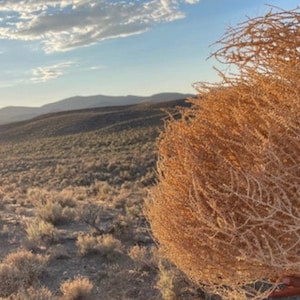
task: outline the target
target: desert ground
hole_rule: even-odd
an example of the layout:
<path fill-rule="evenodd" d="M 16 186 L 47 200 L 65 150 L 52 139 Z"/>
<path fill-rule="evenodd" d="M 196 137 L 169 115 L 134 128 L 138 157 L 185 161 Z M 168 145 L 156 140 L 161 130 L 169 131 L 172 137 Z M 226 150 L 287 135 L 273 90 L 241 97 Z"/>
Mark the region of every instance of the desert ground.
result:
<path fill-rule="evenodd" d="M 148 223 L 143 212 L 143 206 L 155 181 L 156 151 L 156 140 L 168 114 L 178 114 L 174 107 L 186 105 L 184 101 L 169 102 L 87 110 L 50 114 L 27 121 L 1 126 L 0 131 L 0 274 L 0 299 L 123 299 L 211 299 L 189 281 L 173 266 L 164 259 L 152 238 Z"/>

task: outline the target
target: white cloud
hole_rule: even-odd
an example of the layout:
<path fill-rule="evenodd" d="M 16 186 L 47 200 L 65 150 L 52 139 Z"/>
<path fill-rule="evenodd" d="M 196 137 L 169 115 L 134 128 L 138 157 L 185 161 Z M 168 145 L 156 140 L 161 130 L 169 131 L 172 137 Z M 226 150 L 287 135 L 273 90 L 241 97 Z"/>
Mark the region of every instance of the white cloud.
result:
<path fill-rule="evenodd" d="M 55 0 L 3 0 L 0 7 L 0 18 L 3 19 L 0 25 L 0 38 L 5 39 L 30 40 L 38 40 L 42 42 L 44 51 L 48 53 L 58 51 L 66 51 L 77 47 L 86 46 L 96 43 L 102 40 L 119 37 L 124 37 L 135 34 L 139 34 L 148 30 L 156 24 L 163 22 L 169 22 L 186 17 L 179 7 L 181 3 L 195 4 L 199 0 L 150 0 L 142 1 L 138 0 L 124 1 L 98 0 L 65 0 L 61 1 Z"/>
<path fill-rule="evenodd" d="M 67 62 L 59 63 L 54 65 L 42 67 L 38 67 L 32 70 L 31 72 L 32 74 L 31 81 L 35 83 L 46 82 L 46 81 L 54 79 L 63 75 L 65 69 L 71 66 L 75 62 L 68 61 Z"/>
<path fill-rule="evenodd" d="M 88 70 L 94 70 L 92 71 L 100 70 L 106 68 L 102 65 L 97 65 L 99 66 L 92 66 L 87 69 Z"/>
<path fill-rule="evenodd" d="M 185 0 L 186 3 L 191 4 L 195 4 L 199 2 L 199 0 Z"/>

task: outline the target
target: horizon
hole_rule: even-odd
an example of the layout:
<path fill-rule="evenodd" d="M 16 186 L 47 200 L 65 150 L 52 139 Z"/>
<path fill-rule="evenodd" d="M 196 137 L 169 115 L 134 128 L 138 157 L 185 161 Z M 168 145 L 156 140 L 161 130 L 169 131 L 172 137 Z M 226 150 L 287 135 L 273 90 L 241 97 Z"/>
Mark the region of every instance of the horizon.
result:
<path fill-rule="evenodd" d="M 76 96 L 87 97 L 94 95 L 121 96 L 136 95 L 143 97 L 164 92 L 198 94 L 192 85 L 199 81 L 216 82 L 220 80 L 213 66 L 226 70 L 225 66 L 220 65 L 212 59 L 206 59 L 218 46 L 213 44 L 224 35 L 228 26 L 234 26 L 247 18 L 265 14 L 272 8 L 268 5 L 288 10 L 297 7 L 298 1 L 292 0 L 287 3 L 283 0 L 251 1 L 228 0 L 225 4 L 220 4 L 218 0 L 152 0 L 112 1 L 104 0 L 99 3 L 89 0 L 67 0 L 62 2 L 57 0 L 25 0 L 21 5 L 12 0 L 5 0 L 0 9 L 0 63 L 2 71 L 0 77 L 0 108 L 9 106 L 38 107 Z"/>
<path fill-rule="evenodd" d="M 52 104 L 58 103 L 63 101 L 66 100 L 78 98 L 102 97 L 120 98 L 124 97 L 133 97 L 150 98 L 157 95 L 164 94 L 175 94 L 188 95 L 195 96 L 198 94 L 196 93 L 182 93 L 178 92 L 174 91 L 176 92 L 163 92 L 146 95 L 136 95 L 132 94 L 124 95 L 107 95 L 103 94 L 85 95 L 76 95 L 69 97 L 67 97 L 62 99 L 58 99 L 52 102 L 48 102 L 39 106 L 16 105 L 11 105 L 0 107 L 0 110 L 10 108 L 28 108 L 30 109 L 41 108 L 47 105 Z M 177 100 L 173 98 L 169 100 Z M 127 105 L 129 104 L 125 104 L 123 105 Z M 72 108 L 69 109 L 72 110 Z"/>

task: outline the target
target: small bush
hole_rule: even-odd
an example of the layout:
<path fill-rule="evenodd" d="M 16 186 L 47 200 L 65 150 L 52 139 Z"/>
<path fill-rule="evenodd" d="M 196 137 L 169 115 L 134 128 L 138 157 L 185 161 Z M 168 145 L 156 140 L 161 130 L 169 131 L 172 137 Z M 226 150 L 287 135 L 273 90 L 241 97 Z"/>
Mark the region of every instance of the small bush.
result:
<path fill-rule="evenodd" d="M 134 261 L 139 264 L 143 266 L 148 266 L 149 268 L 156 269 L 158 268 L 159 258 L 158 249 L 155 247 L 151 247 L 150 249 L 145 246 L 135 245 L 128 251 L 128 256 Z"/>
<path fill-rule="evenodd" d="M 3 228 L 3 224 L 4 226 L 3 222 L 4 223 L 1 217 L 1 214 L 0 217 L 0 235 Z M 1 208 L 0 207 L 0 209 L 1 209 Z"/>
<path fill-rule="evenodd" d="M 20 288 L 20 282 L 22 282 L 22 278 L 19 273 L 17 269 L 15 267 L 7 265 L 8 264 L 0 264 L 0 297 L 6 297 L 16 291 Z"/>
<path fill-rule="evenodd" d="M 148 252 L 146 247 L 144 246 L 134 245 L 128 252 L 128 254 L 131 259 L 135 261 L 142 262 L 146 261 L 147 259 Z"/>
<path fill-rule="evenodd" d="M 93 285 L 87 278 L 83 278 L 79 277 L 71 281 L 67 281 L 61 284 L 61 285 L 60 289 L 63 295 L 65 300 L 86 300 L 90 299 L 93 287 Z"/>
<path fill-rule="evenodd" d="M 112 236 L 111 234 L 105 234 L 107 235 L 103 235 L 97 238 L 98 243 L 97 248 L 100 254 L 104 255 L 105 256 L 109 256 L 114 253 L 123 251 L 122 250 L 122 242 Z"/>
<path fill-rule="evenodd" d="M 81 221 L 87 224 L 93 228 L 94 229 L 100 232 L 101 230 L 99 226 L 100 222 L 100 214 L 101 208 L 94 204 L 89 203 L 84 205 L 83 205 L 77 209 L 79 218 Z"/>
<path fill-rule="evenodd" d="M 90 254 L 100 254 L 104 256 L 110 256 L 114 254 L 116 252 L 120 252 L 122 248 L 122 245 L 120 241 L 109 234 L 94 237 L 94 236 L 90 234 L 86 234 L 86 235 L 79 236 L 76 243 L 79 249 L 79 251 L 80 255 L 84 256 Z"/>
<path fill-rule="evenodd" d="M 42 205 L 37 207 L 36 213 L 38 217 L 42 220 L 52 224 L 55 225 L 62 223 L 64 221 L 63 208 L 61 204 L 57 202 L 47 201 L 46 203 Z"/>
<path fill-rule="evenodd" d="M 0 296 L 6 297 L 22 288 L 26 288 L 36 283 L 39 278 L 44 270 L 47 259 L 40 255 L 36 255 L 28 251 L 24 250 L 19 251 L 14 253 L 9 254 L 0 265 Z"/>
<path fill-rule="evenodd" d="M 27 222 L 26 225 L 25 232 L 26 230 L 28 240 L 33 243 L 37 246 L 41 241 L 45 241 L 52 242 L 56 240 L 58 235 L 58 233 L 56 229 L 52 224 L 42 220 L 36 219 L 38 220 L 30 221 L 32 222 Z"/>
<path fill-rule="evenodd" d="M 176 298 L 175 288 L 174 283 L 175 276 L 173 272 L 169 269 L 165 267 L 162 263 L 159 263 L 159 270 L 158 279 L 156 283 L 156 287 L 160 292 L 163 300 L 172 300 Z"/>
<path fill-rule="evenodd" d="M 76 244 L 78 246 L 80 255 L 85 256 L 89 254 L 96 254 L 97 252 L 97 247 L 96 249 L 97 241 L 97 240 L 93 235 L 89 234 L 85 234 L 87 235 L 82 235 L 78 236 Z"/>
<path fill-rule="evenodd" d="M 46 288 L 35 289 L 31 287 L 32 288 L 24 289 L 20 290 L 17 294 L 14 294 L 9 297 L 9 300 L 58 300 L 58 298 L 53 295 L 52 295 L 51 291 L 50 291 Z"/>
<path fill-rule="evenodd" d="M 30 189 L 28 192 L 28 196 L 33 205 L 36 207 L 36 214 L 38 218 L 51 224 L 56 225 L 66 222 L 70 218 L 73 216 L 70 214 L 70 210 L 76 206 L 76 202 L 72 199 L 72 195 L 71 191 L 60 191 L 62 192 L 52 191 L 50 192 L 46 190 L 42 189 Z"/>

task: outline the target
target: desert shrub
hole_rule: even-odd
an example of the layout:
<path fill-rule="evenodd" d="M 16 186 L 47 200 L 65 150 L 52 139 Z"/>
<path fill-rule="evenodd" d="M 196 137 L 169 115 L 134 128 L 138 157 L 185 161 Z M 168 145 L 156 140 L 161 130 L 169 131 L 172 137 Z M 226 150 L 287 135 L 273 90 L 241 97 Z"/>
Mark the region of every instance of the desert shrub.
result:
<path fill-rule="evenodd" d="M 93 284 L 86 278 L 78 277 L 73 280 L 67 281 L 62 283 L 60 289 L 63 294 L 63 299 L 68 300 L 86 300 L 90 299 L 93 287 Z"/>
<path fill-rule="evenodd" d="M 28 196 L 31 202 L 36 208 L 36 216 L 42 220 L 51 224 L 56 225 L 66 222 L 75 215 L 71 212 L 76 205 L 75 201 L 72 198 L 72 191 L 67 191 L 69 190 L 59 192 L 55 191 L 49 191 L 42 189 L 29 189 Z"/>
<path fill-rule="evenodd" d="M 24 274 L 24 279 L 26 276 L 28 284 L 29 283 L 31 283 L 35 280 L 43 273 L 47 259 L 41 255 L 37 254 L 33 254 L 32 252 L 25 250 L 19 250 L 18 252 L 12 253 L 7 256 L 3 262 L 5 264 L 11 265 L 12 266 L 16 268 L 20 271 L 20 273 Z"/>
<path fill-rule="evenodd" d="M 97 245 L 96 247 L 98 252 L 102 255 L 107 256 L 105 257 L 110 257 L 114 255 L 116 253 L 122 252 L 122 244 L 120 240 L 116 239 L 113 235 L 109 234 L 105 234 L 98 237 L 97 238 Z"/>
<path fill-rule="evenodd" d="M 73 208 L 77 205 L 75 200 L 73 199 L 77 196 L 75 192 L 71 189 L 65 189 L 61 191 L 56 193 L 55 197 L 57 202 L 63 207 L 65 208 L 66 207 Z"/>
<path fill-rule="evenodd" d="M 156 287 L 160 292 L 163 300 L 172 300 L 176 298 L 176 295 L 174 283 L 174 278 L 175 276 L 172 270 L 168 269 L 161 263 L 159 263 L 159 271 L 158 279 L 156 283 Z"/>
<path fill-rule="evenodd" d="M 142 209 L 140 204 L 135 202 L 136 203 L 128 203 L 125 207 L 126 216 L 130 219 L 134 220 L 135 219 L 139 219 L 141 217 L 142 213 Z"/>
<path fill-rule="evenodd" d="M 146 266 L 152 269 L 157 269 L 159 264 L 160 257 L 159 256 L 158 250 L 155 246 L 149 247 L 139 245 L 135 245 L 128 250 L 128 256 L 134 261 L 139 264 L 143 266 Z"/>
<path fill-rule="evenodd" d="M 175 266 L 171 264 L 162 257 L 158 263 L 158 271 L 157 278 L 155 286 L 159 291 L 163 300 L 187 299 L 202 300 L 206 299 L 213 300 L 221 300 L 216 298 L 212 298 L 208 295 L 204 295 L 202 291 L 190 282 L 183 273 L 178 270 Z"/>
<path fill-rule="evenodd" d="M 36 283 L 39 278 L 44 270 L 47 259 L 40 255 L 36 255 L 28 251 L 24 250 L 19 250 L 18 252 L 12 253 L 8 255 L 0 265 L 0 297 L 6 297 L 22 288 L 26 288 Z"/>
<path fill-rule="evenodd" d="M 300 43 L 299 8 L 293 11 L 277 11 L 249 20 L 235 28 L 231 28 L 220 42 L 221 48 L 213 54 L 218 60 L 234 65 L 238 72 L 234 75 L 221 74 L 223 81 L 215 85 L 200 83 L 195 86 L 199 92 L 199 99 L 191 100 L 193 107 L 181 110 L 182 118 L 168 122 L 158 141 L 159 156 L 158 169 L 158 184 L 152 191 L 146 210 L 155 237 L 171 261 L 188 275 L 195 283 L 228 299 L 246 299 L 250 297 L 261 299 L 273 289 L 283 275 L 299 274 L 299 228 L 300 208 L 299 195 L 300 177 L 300 68 L 299 47 Z"/>
<path fill-rule="evenodd" d="M 100 254 L 104 256 L 111 256 L 115 254 L 117 252 L 121 252 L 122 250 L 122 246 L 121 242 L 110 234 L 107 234 L 98 236 L 94 236 L 90 234 L 85 234 L 87 235 L 82 235 L 78 236 L 76 244 L 78 245 L 80 255 L 84 256 L 90 254 Z"/>
<path fill-rule="evenodd" d="M 58 298 L 53 295 L 52 294 L 47 288 L 43 288 L 35 289 L 31 287 L 32 288 L 24 289 L 20 290 L 18 293 L 12 295 L 7 299 L 12 300 L 58 300 Z"/>
<path fill-rule="evenodd" d="M 110 234 L 115 232 L 115 226 L 112 221 L 114 218 L 114 213 L 115 213 L 112 209 L 107 206 L 107 203 L 101 202 L 104 204 L 102 205 L 90 203 L 81 205 L 77 208 L 77 219 L 85 223 L 90 226 L 93 232 L 98 235 L 106 234 Z"/>
<path fill-rule="evenodd" d="M 17 269 L 11 266 L 4 264 L 0 264 L 0 296 L 3 297 L 9 296 L 9 295 L 18 290 L 19 286 L 20 281 L 21 283 L 21 277 Z"/>
<path fill-rule="evenodd" d="M 54 225 L 56 225 L 60 223 L 64 220 L 63 213 L 63 208 L 60 203 L 56 202 L 52 202 L 51 200 L 47 201 L 41 205 L 38 206 L 36 211 L 37 217 L 41 218 L 40 219 L 45 221 Z"/>
<path fill-rule="evenodd" d="M 82 205 L 77 209 L 78 216 L 80 220 L 81 221 L 87 224 L 97 231 L 100 232 L 101 232 L 100 225 L 100 219 L 101 207 L 91 203 L 86 204 Z"/>
<path fill-rule="evenodd" d="M 148 257 L 148 253 L 149 253 L 146 247 L 144 246 L 134 245 L 136 246 L 131 247 L 128 251 L 128 256 L 133 260 L 137 262 L 146 264 L 147 266 Z"/>
<path fill-rule="evenodd" d="M 52 242 L 58 239 L 58 232 L 56 228 L 50 223 L 37 219 L 32 220 L 34 221 L 30 221 L 26 222 L 25 226 L 25 232 L 26 230 L 28 240 L 36 246 L 42 242 L 44 241 L 47 242 Z"/>
<path fill-rule="evenodd" d="M 4 226 L 4 220 L 3 222 L 2 218 L 0 214 L 0 235 Z"/>
<path fill-rule="evenodd" d="M 84 235 L 79 235 L 77 238 L 76 244 L 80 255 L 85 256 L 89 254 L 94 254 L 98 252 L 97 249 L 97 238 L 90 234 L 86 234 Z"/>

